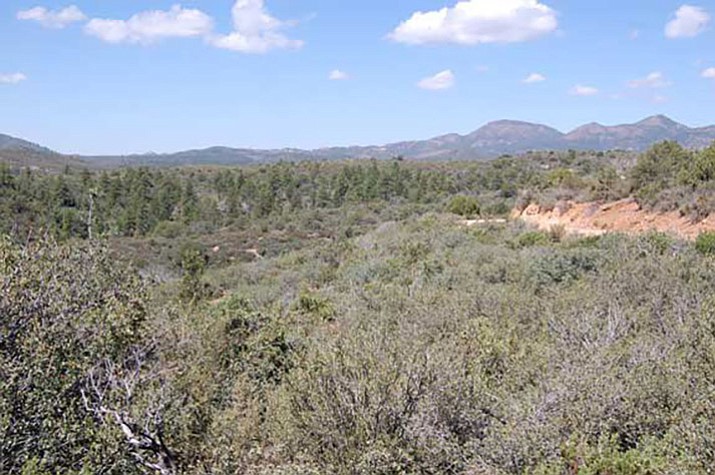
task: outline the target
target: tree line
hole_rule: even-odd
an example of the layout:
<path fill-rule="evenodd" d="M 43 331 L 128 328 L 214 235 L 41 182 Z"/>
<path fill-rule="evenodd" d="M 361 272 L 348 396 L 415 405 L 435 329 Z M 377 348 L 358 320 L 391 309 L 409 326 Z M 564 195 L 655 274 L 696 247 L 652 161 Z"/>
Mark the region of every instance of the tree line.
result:
<path fill-rule="evenodd" d="M 141 168 L 99 172 L 67 170 L 60 174 L 48 174 L 27 169 L 16 171 L 0 164 L 0 232 L 22 236 L 38 230 L 60 240 L 106 236 L 147 236 L 158 230 L 163 232 L 194 227 L 209 231 L 236 223 L 242 219 L 255 219 L 307 209 L 336 208 L 355 203 L 383 202 L 436 203 L 453 194 L 482 186 L 500 189 L 505 183 L 500 179 L 490 183 L 487 176 L 480 176 L 482 183 L 464 176 L 460 168 L 435 168 L 406 165 L 397 161 L 385 162 L 370 161 L 340 164 L 310 163 L 281 163 L 257 167 L 214 169 L 161 169 Z"/>
<path fill-rule="evenodd" d="M 518 157 L 507 156 L 488 162 L 461 162 L 419 163 L 400 160 L 284 163 L 232 168 L 131 168 L 97 172 L 67 168 L 61 173 L 14 169 L 0 163 L 0 232 L 21 237 L 40 232 L 59 240 L 108 236 L 141 237 L 156 233 L 169 237 L 185 233 L 209 233 L 224 227 L 305 210 L 338 208 L 355 204 L 376 203 L 386 205 L 397 203 L 428 204 L 440 209 L 450 209 L 448 201 L 456 196 L 467 196 L 477 201 L 471 208 L 490 215 L 505 214 L 520 201 L 534 200 L 543 204 L 559 200 L 610 200 L 633 196 L 645 207 L 666 211 L 677 209 L 700 220 L 715 210 L 715 146 L 699 151 L 686 150 L 675 142 L 663 142 L 633 159 L 623 152 L 537 152 Z"/>

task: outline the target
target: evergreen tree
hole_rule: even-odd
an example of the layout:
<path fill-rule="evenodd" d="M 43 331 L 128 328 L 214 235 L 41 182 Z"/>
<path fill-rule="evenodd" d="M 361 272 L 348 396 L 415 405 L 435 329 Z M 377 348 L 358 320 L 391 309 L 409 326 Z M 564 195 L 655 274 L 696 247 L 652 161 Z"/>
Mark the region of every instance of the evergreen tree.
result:
<path fill-rule="evenodd" d="M 189 224 L 197 218 L 199 207 L 198 198 L 195 191 L 193 182 L 190 179 L 185 182 L 181 198 L 181 219 L 184 224 Z"/>

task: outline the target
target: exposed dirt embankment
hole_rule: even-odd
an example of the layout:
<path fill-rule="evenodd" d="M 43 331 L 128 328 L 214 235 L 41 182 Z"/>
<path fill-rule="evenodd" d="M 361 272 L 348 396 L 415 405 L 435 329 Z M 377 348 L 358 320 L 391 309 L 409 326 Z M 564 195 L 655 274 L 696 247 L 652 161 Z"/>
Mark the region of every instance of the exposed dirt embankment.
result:
<path fill-rule="evenodd" d="M 715 216 L 712 215 L 702 221 L 695 223 L 677 212 L 661 213 L 648 212 L 641 209 L 634 199 L 628 199 L 609 203 L 560 203 L 552 210 L 545 210 L 534 203 L 521 212 L 515 210 L 512 217 L 533 225 L 543 230 L 549 230 L 556 226 L 562 226 L 566 233 L 588 235 L 597 235 L 610 232 L 641 233 L 651 231 L 658 231 L 680 236 L 689 239 L 694 239 L 703 231 L 715 231 Z"/>

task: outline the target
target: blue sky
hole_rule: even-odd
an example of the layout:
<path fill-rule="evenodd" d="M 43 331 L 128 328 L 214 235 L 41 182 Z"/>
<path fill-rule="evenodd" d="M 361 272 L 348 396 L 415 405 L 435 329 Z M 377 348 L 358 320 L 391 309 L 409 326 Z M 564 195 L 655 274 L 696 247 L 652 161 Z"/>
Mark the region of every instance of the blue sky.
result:
<path fill-rule="evenodd" d="M 607 124 L 631 122 L 660 112 L 692 126 L 715 123 L 715 35 L 711 15 L 715 15 L 715 1 L 613 0 L 220 0 L 183 1 L 143 0 L 3 0 L 0 5 L 0 132 L 23 137 L 66 153 L 106 153 L 163 152 L 217 145 L 270 148 L 384 143 L 409 139 L 422 139 L 449 132 L 467 133 L 489 121 L 507 118 L 545 123 L 565 131 L 592 120 Z"/>

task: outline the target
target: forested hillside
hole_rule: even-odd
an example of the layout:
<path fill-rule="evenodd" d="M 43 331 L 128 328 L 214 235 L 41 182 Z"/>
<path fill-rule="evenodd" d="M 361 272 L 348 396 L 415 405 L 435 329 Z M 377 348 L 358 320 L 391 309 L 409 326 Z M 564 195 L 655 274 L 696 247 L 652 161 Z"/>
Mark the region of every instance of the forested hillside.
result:
<path fill-rule="evenodd" d="M 527 190 L 541 191 L 563 185 L 574 185 L 566 180 L 571 175 L 581 180 L 576 184 L 586 192 L 597 191 L 599 176 L 615 175 L 634 161 L 632 154 L 617 152 L 607 154 L 546 152 L 517 157 L 506 157 L 490 162 L 417 163 L 398 160 L 386 162 L 373 160 L 369 161 L 285 163 L 237 168 L 197 167 L 170 169 L 148 168 L 131 168 L 98 172 L 76 167 L 65 167 L 60 174 L 50 174 L 17 167 L 0 166 L 2 223 L 5 232 L 27 233 L 31 230 L 47 232 L 60 239 L 95 236 L 144 236 L 152 234 L 205 234 L 226 226 L 245 224 L 249 221 L 319 209 L 338 209 L 344 206 L 369 203 L 426 205 L 432 209 L 442 209 L 450 197 L 462 194 L 480 199 L 480 212 L 490 215 L 508 214 L 520 192 Z"/>
<path fill-rule="evenodd" d="M 556 228 L 540 231 L 503 217 L 534 202 L 546 207 L 581 201 L 606 202 L 631 196 L 652 212 L 677 210 L 690 221 L 715 212 L 715 148 L 692 152 L 666 141 L 639 155 L 623 152 L 542 152 L 484 162 L 416 163 L 402 160 L 284 163 L 239 167 L 131 168 L 98 172 L 72 166 L 53 173 L 18 167 L 0 167 L 0 444 L 0 473 L 27 475 L 144 474 L 232 475 L 515 474 L 635 475 L 709 473 L 715 465 L 715 406 L 715 233 L 704 233 L 691 243 L 666 234 L 571 236 Z"/>
<path fill-rule="evenodd" d="M 693 219 L 701 219 L 715 210 L 713 179 L 715 175 L 715 146 L 695 153 L 672 142 L 662 142 L 639 156 L 623 152 L 555 152 L 533 153 L 516 157 L 507 156 L 485 163 L 471 162 L 417 163 L 398 160 L 376 161 L 282 163 L 238 168 L 194 167 L 173 169 L 131 168 L 98 172 L 68 165 L 57 175 L 22 167 L 0 166 L 0 231 L 19 234 L 42 231 L 62 240 L 74 237 L 128 236 L 208 234 L 228 226 L 240 227 L 248 222 L 309 211 L 370 203 L 423 205 L 432 210 L 444 210 L 452 196 L 465 195 L 479 201 L 478 214 L 491 216 L 506 215 L 514 207 L 533 201 L 553 206 L 559 201 L 613 200 L 633 194 L 645 208 L 666 211 L 678 209 Z"/>

